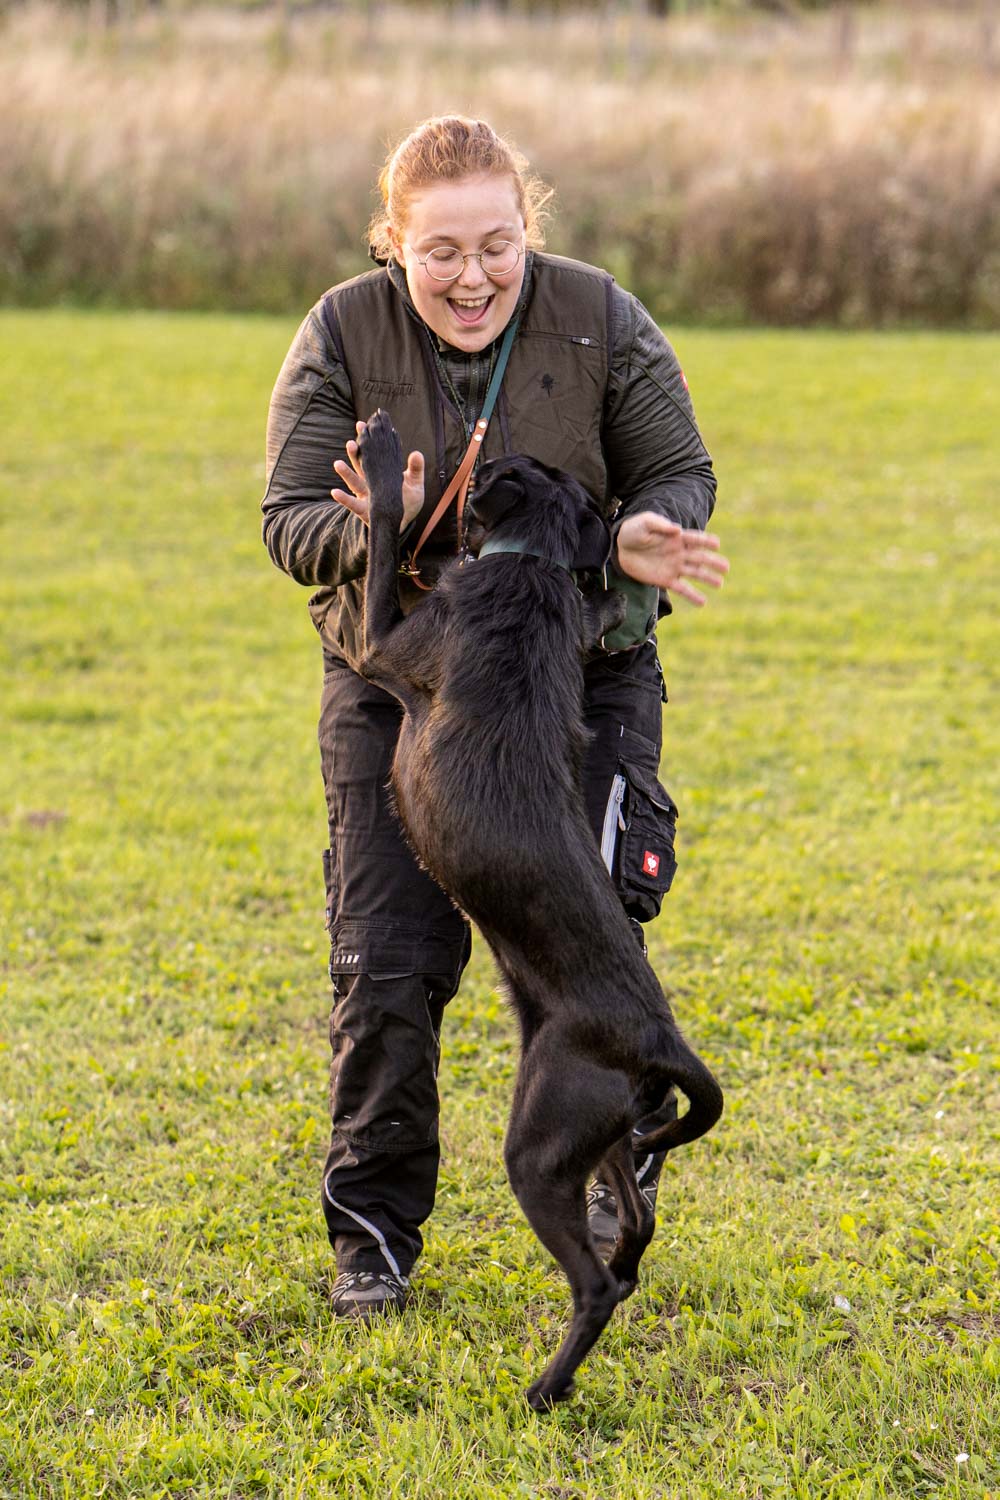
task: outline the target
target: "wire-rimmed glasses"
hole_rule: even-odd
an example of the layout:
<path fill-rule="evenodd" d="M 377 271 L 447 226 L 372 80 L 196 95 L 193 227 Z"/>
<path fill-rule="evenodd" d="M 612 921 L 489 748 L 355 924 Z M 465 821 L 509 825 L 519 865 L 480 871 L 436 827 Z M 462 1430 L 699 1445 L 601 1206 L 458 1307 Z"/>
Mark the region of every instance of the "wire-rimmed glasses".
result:
<path fill-rule="evenodd" d="M 510 241 L 498 240 L 490 243 L 480 251 L 464 254 L 455 247 L 441 246 L 436 248 L 423 258 L 413 252 L 418 261 L 432 279 L 445 282 L 454 280 L 461 276 L 469 259 L 477 259 L 483 272 L 488 276 L 503 276 L 513 271 L 524 253 L 523 249 Z"/>

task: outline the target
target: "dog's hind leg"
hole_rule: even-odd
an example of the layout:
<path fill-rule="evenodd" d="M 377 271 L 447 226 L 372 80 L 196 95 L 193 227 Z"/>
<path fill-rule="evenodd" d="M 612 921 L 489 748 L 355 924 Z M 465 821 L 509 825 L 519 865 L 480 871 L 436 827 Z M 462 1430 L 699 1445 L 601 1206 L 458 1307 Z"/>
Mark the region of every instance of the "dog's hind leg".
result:
<path fill-rule="evenodd" d="M 559 1263 L 567 1277 L 573 1300 L 573 1316 L 569 1332 L 550 1364 L 526 1394 L 535 1410 L 544 1410 L 570 1395 L 575 1371 L 605 1327 L 622 1295 L 619 1283 L 599 1257 L 587 1227 L 585 1189 L 588 1175 L 628 1121 L 628 1092 L 623 1076 L 567 1057 L 565 1046 L 557 1051 L 557 1060 L 543 1058 L 543 1047 L 530 1048 L 523 1059 L 504 1153 L 512 1189 L 538 1238 Z"/>
<path fill-rule="evenodd" d="M 572 1184 L 541 1179 L 530 1184 L 518 1183 L 514 1191 L 535 1232 L 566 1273 L 573 1300 L 573 1315 L 570 1329 L 554 1358 L 526 1393 L 529 1404 L 536 1410 L 546 1410 L 572 1393 L 574 1372 L 604 1330 L 620 1298 L 619 1284 L 600 1259 L 587 1231 L 584 1186 L 583 1182 Z"/>
<path fill-rule="evenodd" d="M 608 1263 L 608 1269 L 618 1282 L 622 1299 L 630 1295 L 636 1288 L 639 1263 L 653 1236 L 656 1216 L 638 1186 L 631 1132 L 619 1140 L 605 1156 L 598 1171 L 599 1177 L 609 1185 L 614 1193 L 619 1215 L 619 1235 Z"/>

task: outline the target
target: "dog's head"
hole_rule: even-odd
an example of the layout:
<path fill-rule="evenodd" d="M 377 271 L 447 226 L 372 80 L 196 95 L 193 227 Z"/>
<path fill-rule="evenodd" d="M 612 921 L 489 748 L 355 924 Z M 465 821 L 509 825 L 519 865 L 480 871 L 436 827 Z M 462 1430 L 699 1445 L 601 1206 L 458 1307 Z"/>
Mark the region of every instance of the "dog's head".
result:
<path fill-rule="evenodd" d="M 583 487 L 568 474 L 526 456 L 517 455 L 487 461 L 479 470 L 465 510 L 465 544 L 476 555 L 488 536 L 503 536 L 556 560 L 566 561 L 576 571 L 602 569 L 611 551 L 610 528 Z"/>

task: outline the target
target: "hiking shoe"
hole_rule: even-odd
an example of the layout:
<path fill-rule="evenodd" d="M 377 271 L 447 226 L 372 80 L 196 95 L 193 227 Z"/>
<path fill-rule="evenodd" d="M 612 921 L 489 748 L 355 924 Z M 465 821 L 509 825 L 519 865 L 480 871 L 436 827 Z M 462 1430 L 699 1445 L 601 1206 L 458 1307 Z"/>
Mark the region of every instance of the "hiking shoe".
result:
<path fill-rule="evenodd" d="M 618 1237 L 618 1215 L 615 1195 L 605 1183 L 595 1180 L 587 1191 L 588 1226 L 599 1254 L 608 1257 Z M 636 1177 L 641 1192 L 651 1210 L 655 1212 L 659 1179 L 667 1153 L 641 1155 L 643 1131 L 636 1129 L 633 1133 L 633 1146 L 636 1153 L 635 1162 Z M 677 1117 L 677 1095 L 671 1088 L 655 1117 L 648 1117 L 647 1131 Z"/>
<path fill-rule="evenodd" d="M 595 1180 L 587 1190 L 588 1227 L 598 1252 L 605 1260 L 610 1254 L 618 1238 L 619 1224 L 616 1198 L 609 1186 Z M 648 1157 L 649 1166 L 645 1175 L 652 1178 L 644 1183 L 640 1177 L 640 1190 L 650 1209 L 655 1212 L 659 1175 L 665 1156 Z"/>
<path fill-rule="evenodd" d="M 348 1271 L 338 1275 L 333 1285 L 330 1301 L 331 1309 L 336 1317 L 367 1321 L 401 1311 L 410 1296 L 410 1283 L 406 1277 L 387 1273 L 357 1272 Z"/>
<path fill-rule="evenodd" d="M 618 1231 L 617 1203 L 614 1194 L 607 1185 L 594 1181 L 588 1189 L 586 1194 L 588 1227 L 598 1253 L 603 1259 L 607 1260 L 617 1239 Z"/>

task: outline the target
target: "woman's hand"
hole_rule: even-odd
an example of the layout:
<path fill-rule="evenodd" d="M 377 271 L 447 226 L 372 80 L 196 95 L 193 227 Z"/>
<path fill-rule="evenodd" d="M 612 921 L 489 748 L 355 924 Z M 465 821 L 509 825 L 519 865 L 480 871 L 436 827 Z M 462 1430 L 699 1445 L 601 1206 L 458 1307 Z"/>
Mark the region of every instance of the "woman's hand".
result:
<path fill-rule="evenodd" d="M 642 583 L 655 585 L 701 606 L 706 602 L 704 595 L 687 580 L 694 579 L 713 588 L 720 588 L 729 569 L 729 561 L 721 554 L 719 538 L 713 534 L 685 529 L 655 512 L 647 511 L 626 518 L 617 533 L 617 566 L 628 576 Z"/>
<path fill-rule="evenodd" d="M 355 514 L 367 525 L 369 520 L 369 497 L 357 442 L 352 440 L 345 445 L 349 461 L 337 460 L 332 464 L 339 477 L 350 488 L 330 490 L 332 498 Z M 409 455 L 402 485 L 403 511 L 402 531 L 420 512 L 424 499 L 424 458 L 420 452 L 414 451 Z M 366 424 L 358 421 L 356 428 L 359 438 L 364 433 Z"/>

